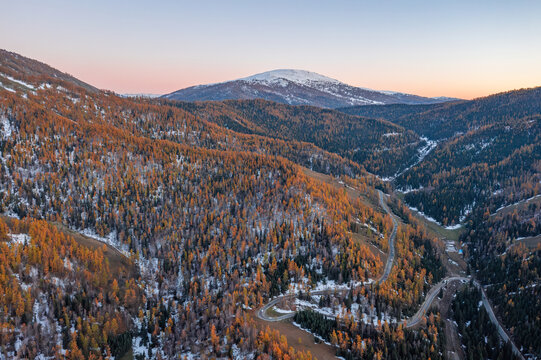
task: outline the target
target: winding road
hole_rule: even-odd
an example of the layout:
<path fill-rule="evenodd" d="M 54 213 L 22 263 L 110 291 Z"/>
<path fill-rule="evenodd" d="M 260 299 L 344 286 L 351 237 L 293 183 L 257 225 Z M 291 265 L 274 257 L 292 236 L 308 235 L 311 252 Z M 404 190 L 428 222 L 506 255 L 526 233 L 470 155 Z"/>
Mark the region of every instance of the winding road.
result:
<path fill-rule="evenodd" d="M 399 322 L 409 328 L 414 327 L 422 321 L 434 300 L 441 289 L 450 282 L 458 281 L 465 283 L 470 281 L 472 277 L 455 276 L 451 276 L 443 279 L 432 287 L 426 296 L 418 311 L 408 319 Z M 384 193 L 378 189 L 380 206 L 391 216 L 393 223 L 393 229 L 389 241 L 389 254 L 384 271 L 378 281 L 381 283 L 386 281 L 391 273 L 395 255 L 395 240 L 398 224 L 396 218 L 389 209 L 384 199 Z M 496 327 L 499 334 L 504 342 L 510 342 L 513 351 L 521 360 L 525 359 L 521 352 L 509 336 L 504 328 L 497 319 L 490 302 L 481 284 L 474 280 L 473 283 L 482 292 L 482 301 L 492 322 Z M 266 314 L 268 310 L 283 300 L 287 300 L 297 297 L 296 293 L 276 297 L 257 311 L 257 317 L 265 321 L 273 322 L 286 320 L 294 317 L 296 312 L 292 312 L 277 316 L 270 316 Z M 323 295 L 348 292 L 351 289 L 328 289 L 309 292 L 311 296 L 316 295 Z"/>
<path fill-rule="evenodd" d="M 460 281 L 464 283 L 471 281 L 471 277 L 452 276 L 444 279 L 437 284 L 433 286 L 426 296 L 425 300 L 418 311 L 406 323 L 406 327 L 412 327 L 418 324 L 423 318 L 430 307 L 431 304 L 442 287 L 453 281 Z M 491 304 L 483 288 L 480 283 L 475 280 L 472 282 L 481 292 L 482 296 L 482 302 L 488 314 L 491 321 L 496 327 L 499 334 L 503 341 L 510 343 L 513 351 L 520 359 L 524 360 L 524 357 L 516 345 L 508 335 L 506 331 L 498 320 L 494 312 Z"/>
<path fill-rule="evenodd" d="M 402 321 L 401 323 L 406 323 L 406 327 L 408 328 L 416 326 L 423 318 L 426 314 L 430 307 L 430 306 L 436 297 L 438 293 L 444 286 L 453 281 L 468 282 L 470 279 L 466 277 L 456 276 L 450 276 L 452 277 L 447 277 L 442 280 L 431 288 L 427 294 L 425 299 L 418 311 L 411 317 L 407 320 Z"/>
<path fill-rule="evenodd" d="M 423 319 L 440 290 L 446 285 L 454 281 L 459 281 L 463 283 L 468 283 L 471 279 L 470 277 L 454 276 L 445 278 L 431 288 L 427 294 L 425 299 L 418 311 L 408 319 L 400 322 L 401 324 L 405 324 L 406 328 L 410 328 L 419 324 Z M 520 358 L 524 360 L 524 358 L 520 351 L 499 322 L 486 295 L 482 286 L 477 281 L 473 281 L 474 286 L 481 290 L 482 296 L 482 301 L 492 322 L 496 327 L 499 334 L 504 342 L 510 342 L 514 353 Z M 295 293 L 278 297 L 274 299 L 258 310 L 257 315 L 262 320 L 271 322 L 280 321 L 295 317 L 295 312 L 288 313 L 278 316 L 268 316 L 266 311 L 282 300 L 290 299 L 296 297 Z M 323 295 L 335 293 L 340 293 L 349 291 L 349 289 L 338 289 L 334 290 L 330 290 L 311 291 L 310 295 Z"/>
<path fill-rule="evenodd" d="M 482 296 L 482 301 L 488 314 L 491 321 L 495 325 L 500 336 L 504 342 L 508 342 L 511 344 L 513 352 L 517 355 L 520 359 L 525 360 L 524 356 L 522 354 L 512 339 L 508 335 L 506 331 L 500 323 L 497 318 L 494 312 L 491 304 L 482 286 L 476 281 L 474 281 L 474 285 L 481 290 Z"/>
<path fill-rule="evenodd" d="M 395 256 L 395 248 L 394 244 L 397 231 L 398 223 L 395 217 L 389 209 L 384 199 L 384 195 L 382 191 L 378 189 L 379 197 L 379 201 L 381 206 L 384 210 L 387 213 L 391 216 L 393 223 L 393 229 L 389 238 L 389 255 L 387 259 L 384 271 L 378 280 L 381 283 L 386 281 L 391 272 Z M 268 316 L 267 311 L 281 301 L 297 297 L 294 293 L 286 295 L 280 296 L 272 300 L 257 311 L 257 317 L 263 320 L 271 322 L 280 321 L 292 318 L 295 316 L 295 312 L 288 313 L 277 316 Z M 350 289 L 328 289 L 309 292 L 311 296 L 320 295 L 324 295 L 336 293 L 341 293 L 350 291 Z"/>

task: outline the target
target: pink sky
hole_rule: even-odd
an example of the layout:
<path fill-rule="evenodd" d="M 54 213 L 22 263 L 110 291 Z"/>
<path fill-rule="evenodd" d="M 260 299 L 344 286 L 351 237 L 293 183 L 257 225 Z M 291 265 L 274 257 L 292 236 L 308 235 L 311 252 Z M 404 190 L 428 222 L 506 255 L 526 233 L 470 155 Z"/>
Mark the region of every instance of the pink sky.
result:
<path fill-rule="evenodd" d="M 313 71 L 355 86 L 397 91 L 427 96 L 448 96 L 468 99 L 508 90 L 541 85 L 541 27 L 539 21 L 541 2 L 528 0 L 507 1 L 493 0 L 438 2 L 423 0 L 398 1 L 390 0 L 381 2 L 344 0 L 333 2 L 300 0 L 294 2 L 282 0 L 263 2 L 240 0 L 233 3 L 209 0 L 199 2 L 162 0 L 157 3 L 140 0 L 77 2 L 58 0 L 47 1 L 10 1 L 4 5 L 7 15 L 0 23 L 0 47 L 47 63 L 97 87 L 123 93 L 166 93 L 193 85 L 230 80 L 274 69 L 289 68 Z"/>

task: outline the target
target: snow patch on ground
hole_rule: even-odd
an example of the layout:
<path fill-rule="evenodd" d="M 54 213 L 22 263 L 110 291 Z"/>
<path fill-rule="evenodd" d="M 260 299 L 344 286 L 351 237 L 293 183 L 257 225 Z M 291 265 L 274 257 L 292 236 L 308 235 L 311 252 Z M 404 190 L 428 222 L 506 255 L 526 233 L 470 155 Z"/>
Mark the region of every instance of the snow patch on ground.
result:
<path fill-rule="evenodd" d="M 127 245 L 122 244 L 118 239 L 116 231 L 111 232 L 110 234 L 105 237 L 102 237 L 95 233 L 93 229 L 88 228 L 78 232 L 82 233 L 81 234 L 99 241 L 109 245 L 113 247 L 117 250 L 123 254 L 128 257 L 130 256 Z"/>
<path fill-rule="evenodd" d="M 147 347 L 143 345 L 143 341 L 141 337 L 140 336 L 136 337 L 135 337 L 133 341 L 132 348 L 134 358 L 138 355 L 142 355 L 146 357 L 148 353 Z"/>
<path fill-rule="evenodd" d="M 14 92 L 17 92 L 13 89 L 8 87 L 0 82 L 0 87 L 10 92 L 16 93 Z"/>
<path fill-rule="evenodd" d="M 495 211 L 496 212 L 491 215 L 493 215 L 502 210 L 508 207 L 515 206 L 524 203 L 528 202 L 537 198 L 541 197 L 541 194 L 537 194 L 539 195 L 536 195 L 527 199 L 524 199 L 514 203 L 507 205 L 502 206 Z"/>
<path fill-rule="evenodd" d="M 395 191 L 405 194 L 412 192 L 417 192 L 422 190 L 425 188 L 422 186 L 418 187 L 420 188 L 413 189 L 412 187 L 407 187 L 402 189 L 398 189 Z"/>
<path fill-rule="evenodd" d="M 455 243 L 452 241 L 446 241 L 446 250 L 449 254 L 449 252 L 455 252 L 456 254 L 457 250 L 455 246 Z"/>
<path fill-rule="evenodd" d="M 314 291 L 332 290 L 336 289 L 343 290 L 347 290 L 360 287 L 362 286 L 371 284 L 373 282 L 373 278 L 368 280 L 364 282 L 360 281 L 352 281 L 348 283 L 341 284 L 337 284 L 334 280 L 327 280 L 324 284 L 323 282 L 319 282 L 316 287 L 311 290 Z"/>
<path fill-rule="evenodd" d="M 411 210 L 416 212 L 427 220 L 436 224 L 448 230 L 456 230 L 462 228 L 463 225 L 459 223 L 459 224 L 452 225 L 446 226 L 443 225 L 435 219 L 417 209 L 418 208 L 414 207 L 407 205 L 407 207 Z"/>
<path fill-rule="evenodd" d="M 52 87 L 49 83 L 44 83 L 40 85 L 37 89 L 39 90 L 43 90 L 48 89 Z"/>
<path fill-rule="evenodd" d="M 45 296 L 40 296 L 40 298 L 35 300 L 33 307 L 33 319 L 38 325 L 42 326 L 42 332 L 49 331 L 49 322 L 47 318 L 48 313 L 50 308 Z"/>
<path fill-rule="evenodd" d="M 0 117 L 0 122 L 2 126 L 2 138 L 5 140 L 11 137 L 13 130 L 10 122 L 6 115 Z"/>
<path fill-rule="evenodd" d="M 281 309 L 275 306 L 271 308 L 273 309 L 272 310 L 280 314 L 288 314 L 293 313 L 296 311 Z"/>
<path fill-rule="evenodd" d="M 414 163 L 392 176 L 385 177 L 381 177 L 377 175 L 375 176 L 383 181 L 388 182 L 392 181 L 406 172 L 423 161 L 426 156 L 438 145 L 438 141 L 430 140 L 425 137 L 421 137 L 420 140 L 426 142 L 426 145 L 418 149 L 416 156 L 417 158 Z M 398 189 L 397 191 L 403 192 L 405 193 L 411 191 L 415 190 L 402 190 Z M 391 136 L 397 133 L 389 133 L 382 136 Z"/>
<path fill-rule="evenodd" d="M 180 356 L 181 359 L 191 360 L 195 360 L 200 359 L 201 355 L 200 354 L 196 354 L 189 352 L 184 352 L 186 353 L 182 353 Z"/>
<path fill-rule="evenodd" d="M 414 163 L 399 173 L 394 176 L 397 177 L 403 174 L 410 169 L 415 166 L 422 162 L 427 155 L 434 149 L 435 149 L 438 144 L 438 142 L 437 141 L 429 140 L 429 139 L 425 137 L 421 137 L 420 139 L 425 142 L 426 142 L 426 145 L 418 150 L 417 159 Z"/>
<path fill-rule="evenodd" d="M 429 221 L 437 224 L 441 226 L 443 225 L 436 220 L 428 215 L 427 215 L 419 210 L 418 208 L 411 206 L 408 205 L 408 208 L 413 211 L 417 212 L 418 214 L 422 216 Z"/>
<path fill-rule="evenodd" d="M 35 87 L 32 85 L 20 80 L 18 80 L 10 76 L 0 73 L 0 75 L 8 79 L 13 82 L 17 83 L 28 88 L 32 90 L 35 90 Z"/>
<path fill-rule="evenodd" d="M 30 241 L 30 236 L 27 234 L 9 234 L 9 236 L 11 239 L 11 243 L 14 244 L 24 245 L 25 243 L 29 243 Z"/>

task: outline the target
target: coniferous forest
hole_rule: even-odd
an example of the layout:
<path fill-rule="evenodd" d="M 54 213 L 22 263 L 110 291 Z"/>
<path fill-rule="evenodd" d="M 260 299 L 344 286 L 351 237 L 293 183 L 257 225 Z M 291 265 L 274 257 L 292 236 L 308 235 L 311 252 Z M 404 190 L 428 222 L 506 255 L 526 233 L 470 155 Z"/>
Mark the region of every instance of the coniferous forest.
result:
<path fill-rule="evenodd" d="M 287 104 L 259 98 L 185 102 L 172 99 L 124 96 L 97 88 L 45 64 L 5 50 L 0 51 L 0 359 L 59 359 L 313 359 L 328 355 L 348 359 L 541 359 L 541 87 L 512 91 L 473 100 L 438 100 L 405 94 L 381 93 L 376 100 L 364 99 L 369 105 L 334 108 Z M 503 328 L 511 341 L 503 341 L 497 330 Z M 316 81 L 304 81 L 295 91 Z M 294 87 L 283 79 L 281 88 Z"/>

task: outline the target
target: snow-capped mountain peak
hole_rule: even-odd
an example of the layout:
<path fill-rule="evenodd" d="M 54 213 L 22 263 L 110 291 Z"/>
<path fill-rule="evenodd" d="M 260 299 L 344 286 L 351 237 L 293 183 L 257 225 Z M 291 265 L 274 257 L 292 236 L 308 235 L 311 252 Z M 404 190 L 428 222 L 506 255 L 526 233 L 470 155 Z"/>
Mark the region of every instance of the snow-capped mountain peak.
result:
<path fill-rule="evenodd" d="M 446 101 L 407 94 L 388 91 L 381 91 L 352 86 L 339 81 L 310 71 L 294 69 L 277 69 L 234 80 L 218 83 L 194 86 L 163 95 L 166 99 L 188 101 L 211 101 L 246 99 L 263 99 L 293 105 L 309 105 L 327 108 L 336 108 L 357 105 L 410 104 L 428 104 Z"/>
<path fill-rule="evenodd" d="M 278 82 L 285 80 L 293 82 L 298 84 L 307 85 L 313 82 L 317 82 L 337 84 L 341 84 L 341 82 L 337 80 L 312 72 L 304 70 L 292 69 L 278 69 L 257 74 L 247 77 L 238 79 L 249 82 L 265 82 L 269 83 Z"/>

